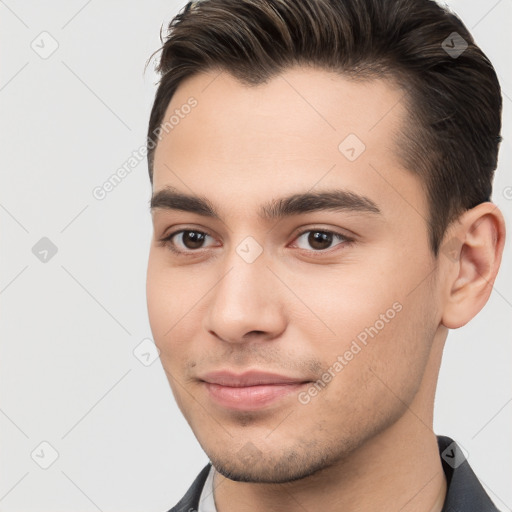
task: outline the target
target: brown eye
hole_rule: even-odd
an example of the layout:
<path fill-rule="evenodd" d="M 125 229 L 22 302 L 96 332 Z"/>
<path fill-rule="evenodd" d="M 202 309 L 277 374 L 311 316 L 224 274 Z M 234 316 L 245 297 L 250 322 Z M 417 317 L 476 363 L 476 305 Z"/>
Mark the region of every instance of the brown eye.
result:
<path fill-rule="evenodd" d="M 331 246 L 333 238 L 332 233 L 323 232 L 317 231 L 311 231 L 308 237 L 308 242 L 313 249 L 318 250 L 322 250 L 327 249 Z"/>
<path fill-rule="evenodd" d="M 299 248 L 318 252 L 327 250 L 337 245 L 341 245 L 344 243 L 349 243 L 351 240 L 347 237 L 335 232 L 320 230 L 308 230 L 299 235 L 296 242 Z M 340 242 L 338 243 L 332 244 L 337 240 Z"/>
<path fill-rule="evenodd" d="M 184 254 L 196 252 L 197 250 L 209 247 L 209 245 L 204 245 L 208 238 L 211 239 L 210 246 L 213 241 L 213 237 L 201 231 L 195 230 L 180 230 L 172 233 L 160 240 L 160 243 L 176 254 Z"/>
<path fill-rule="evenodd" d="M 206 236 L 209 236 L 204 233 L 197 231 L 181 231 L 181 241 L 185 247 L 185 248 L 190 249 L 196 249 L 200 248 L 204 242 Z"/>

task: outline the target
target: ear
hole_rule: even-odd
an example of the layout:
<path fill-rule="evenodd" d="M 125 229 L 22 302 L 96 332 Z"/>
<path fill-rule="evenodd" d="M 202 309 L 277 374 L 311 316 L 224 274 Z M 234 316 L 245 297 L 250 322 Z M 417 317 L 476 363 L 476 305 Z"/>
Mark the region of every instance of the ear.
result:
<path fill-rule="evenodd" d="M 462 214 L 447 233 L 442 243 L 440 257 L 446 257 L 442 264 L 447 266 L 446 273 L 445 292 L 442 324 L 448 328 L 453 329 L 461 327 L 471 320 L 485 305 L 489 297 L 500 266 L 505 239 L 505 223 L 501 212 L 494 203 L 486 202 L 478 205 Z"/>

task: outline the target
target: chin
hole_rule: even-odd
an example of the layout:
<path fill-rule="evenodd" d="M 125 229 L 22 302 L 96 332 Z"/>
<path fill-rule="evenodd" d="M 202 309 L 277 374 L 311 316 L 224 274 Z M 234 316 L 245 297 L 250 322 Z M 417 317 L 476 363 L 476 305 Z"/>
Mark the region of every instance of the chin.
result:
<path fill-rule="evenodd" d="M 272 455 L 254 452 L 252 443 L 247 443 L 239 452 L 228 457 L 213 455 L 209 457 L 216 470 L 225 477 L 238 482 L 277 484 L 292 482 L 309 477 L 329 467 L 333 463 L 324 454 L 293 451 Z"/>

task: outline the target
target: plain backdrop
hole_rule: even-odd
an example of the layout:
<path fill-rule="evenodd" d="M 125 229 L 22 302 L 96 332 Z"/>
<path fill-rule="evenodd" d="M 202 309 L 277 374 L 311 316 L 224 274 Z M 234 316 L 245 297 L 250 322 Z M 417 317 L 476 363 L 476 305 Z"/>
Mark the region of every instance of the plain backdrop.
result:
<path fill-rule="evenodd" d="M 139 344 L 151 336 L 146 307 L 145 276 L 151 228 L 148 204 L 151 192 L 144 159 L 101 201 L 92 194 L 143 145 L 156 81 L 152 64 L 144 74 L 145 61 L 160 46 L 159 32 L 185 3 L 168 0 L 128 1 L 73 0 L 48 2 L 0 0 L 0 128 L 1 132 L 0 239 L 0 369 L 1 401 L 0 512 L 134 511 L 165 512 L 179 500 L 207 460 L 174 401 L 159 359 L 146 367 Z M 441 370 L 435 412 L 435 433 L 452 436 L 467 452 L 470 464 L 500 509 L 512 510 L 512 342 L 512 268 L 509 236 L 501 270 L 490 299 L 483 311 L 467 326 L 450 333 Z M 450 1 L 498 70 L 504 94 L 504 136 L 493 199 L 502 210 L 512 231 L 512 191 L 511 150 L 512 75 L 510 65 L 512 0 Z"/>

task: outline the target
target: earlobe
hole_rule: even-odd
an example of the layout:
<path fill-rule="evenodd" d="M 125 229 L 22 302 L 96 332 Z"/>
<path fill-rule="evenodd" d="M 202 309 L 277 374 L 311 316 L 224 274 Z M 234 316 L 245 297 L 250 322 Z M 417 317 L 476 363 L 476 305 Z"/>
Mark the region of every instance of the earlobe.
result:
<path fill-rule="evenodd" d="M 439 258 L 445 258 L 443 264 L 448 266 L 447 272 L 448 278 L 446 283 L 444 308 L 442 319 L 442 324 L 447 327 L 453 329 L 461 327 L 471 320 L 482 309 L 489 297 L 500 266 L 505 239 L 505 225 L 502 213 L 494 203 L 486 202 L 478 205 L 472 209 L 467 211 L 459 218 L 454 227 L 446 236 L 447 240 L 442 245 Z"/>

